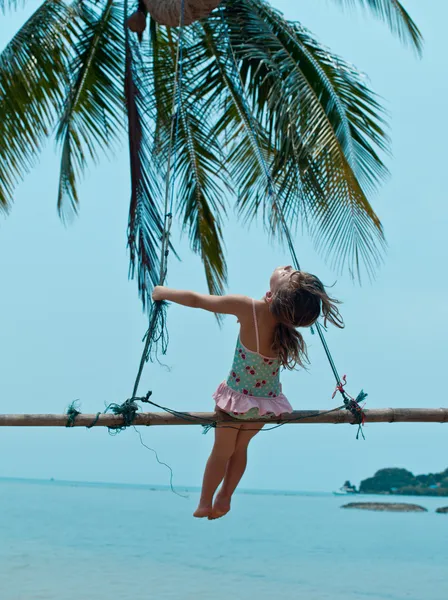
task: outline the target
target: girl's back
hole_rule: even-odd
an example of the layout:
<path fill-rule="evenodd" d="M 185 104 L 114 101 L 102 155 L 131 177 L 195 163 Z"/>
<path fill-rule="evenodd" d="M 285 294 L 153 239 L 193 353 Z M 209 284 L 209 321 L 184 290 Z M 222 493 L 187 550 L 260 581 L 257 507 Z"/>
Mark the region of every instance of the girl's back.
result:
<path fill-rule="evenodd" d="M 253 300 L 247 299 L 247 304 L 251 307 L 251 311 L 243 311 L 239 321 L 241 325 L 233 360 L 232 366 L 226 381 L 221 383 L 214 395 L 217 408 L 233 416 L 249 418 L 274 414 L 278 415 L 292 411 L 292 407 L 282 392 L 280 381 L 280 369 L 281 365 L 279 356 L 274 354 L 272 350 L 276 323 L 271 315 L 267 304 Z"/>
<path fill-rule="evenodd" d="M 257 351 L 266 357 L 274 359 L 279 357 L 273 352 L 274 334 L 277 321 L 272 315 L 265 301 L 259 301 L 253 300 L 252 306 L 246 317 L 240 319 L 240 341 L 249 351 Z M 257 347 L 257 333 L 255 325 L 258 325 L 258 337 L 259 343 Z"/>

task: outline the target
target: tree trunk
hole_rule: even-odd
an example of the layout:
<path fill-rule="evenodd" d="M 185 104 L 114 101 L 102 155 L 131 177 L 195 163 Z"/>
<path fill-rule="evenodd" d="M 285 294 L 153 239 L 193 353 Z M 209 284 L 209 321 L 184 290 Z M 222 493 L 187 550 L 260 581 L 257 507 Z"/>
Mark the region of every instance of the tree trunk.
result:
<path fill-rule="evenodd" d="M 182 0 L 143 0 L 146 7 L 149 13 L 159 24 L 175 27 L 180 25 L 181 15 Z M 209 15 L 211 11 L 218 7 L 222 0 L 184 0 L 184 12 L 183 25 L 189 25 L 196 21 Z"/>

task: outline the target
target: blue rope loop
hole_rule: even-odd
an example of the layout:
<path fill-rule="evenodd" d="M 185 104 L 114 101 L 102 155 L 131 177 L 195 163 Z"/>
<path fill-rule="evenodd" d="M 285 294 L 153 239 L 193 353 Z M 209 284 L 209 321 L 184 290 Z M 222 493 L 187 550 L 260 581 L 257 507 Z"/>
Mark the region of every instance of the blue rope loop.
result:
<path fill-rule="evenodd" d="M 100 415 L 110 412 L 117 416 L 122 416 L 123 420 L 121 424 L 108 427 L 109 432 L 118 433 L 133 425 L 138 414 L 139 409 L 138 402 L 150 402 L 149 398 L 151 397 L 153 391 L 148 391 L 144 397 L 131 397 L 121 404 L 116 403 L 112 403 L 107 406 L 103 412 L 98 411 L 92 423 L 86 426 L 87 429 L 90 429 L 96 425 L 99 419 Z M 81 413 L 78 400 L 74 400 L 69 406 L 66 412 L 67 418 L 67 422 L 66 427 L 73 427 L 76 419 Z"/>
<path fill-rule="evenodd" d="M 67 428 L 74 427 L 77 416 L 81 414 L 81 412 L 79 409 L 79 400 L 74 400 L 76 401 L 72 401 L 68 407 L 66 412 L 67 418 L 66 426 Z"/>
<path fill-rule="evenodd" d="M 110 410 L 114 415 L 123 417 L 123 424 L 111 426 L 108 427 L 109 433 L 114 434 L 121 432 L 133 425 L 139 409 L 139 407 L 135 398 L 130 398 L 121 404 L 113 403 L 108 406 L 104 412 L 105 414 Z"/>
<path fill-rule="evenodd" d="M 93 420 L 91 424 L 86 426 L 87 429 L 90 429 L 94 427 L 97 423 L 101 414 L 102 414 L 101 412 L 97 412 L 95 419 Z"/>
<path fill-rule="evenodd" d="M 349 411 L 354 418 L 355 422 L 358 426 L 356 438 L 358 441 L 360 434 L 365 441 L 365 436 L 363 430 L 365 419 L 365 414 L 360 404 L 363 401 L 367 398 L 368 394 L 361 390 L 356 399 L 349 397 L 343 389 L 341 393 L 344 400 L 345 409 Z"/>
<path fill-rule="evenodd" d="M 203 435 L 205 435 L 212 429 L 217 427 L 217 422 L 213 422 L 213 423 L 202 425 L 203 431 L 202 430 Z"/>

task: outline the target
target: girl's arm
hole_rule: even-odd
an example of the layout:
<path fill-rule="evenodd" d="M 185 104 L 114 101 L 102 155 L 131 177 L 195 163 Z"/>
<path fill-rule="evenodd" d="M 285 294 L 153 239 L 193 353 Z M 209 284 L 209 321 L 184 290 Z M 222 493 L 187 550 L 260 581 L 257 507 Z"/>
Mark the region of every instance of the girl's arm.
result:
<path fill-rule="evenodd" d="M 198 308 L 215 313 L 224 314 L 231 314 L 240 318 L 245 316 L 248 310 L 252 311 L 252 302 L 250 298 L 238 295 L 226 295 L 222 296 L 216 295 L 207 295 L 189 291 L 172 289 L 160 286 L 156 286 L 153 291 L 152 297 L 154 301 L 167 301 L 193 308 Z"/>

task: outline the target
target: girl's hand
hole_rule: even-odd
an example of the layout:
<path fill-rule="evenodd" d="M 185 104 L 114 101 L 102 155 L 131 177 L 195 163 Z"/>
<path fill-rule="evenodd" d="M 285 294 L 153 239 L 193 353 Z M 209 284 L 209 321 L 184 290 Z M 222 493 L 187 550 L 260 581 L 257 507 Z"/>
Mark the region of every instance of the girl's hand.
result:
<path fill-rule="evenodd" d="M 165 288 L 162 286 L 157 286 L 153 289 L 152 296 L 153 301 L 162 301 L 166 299 L 164 294 Z"/>

